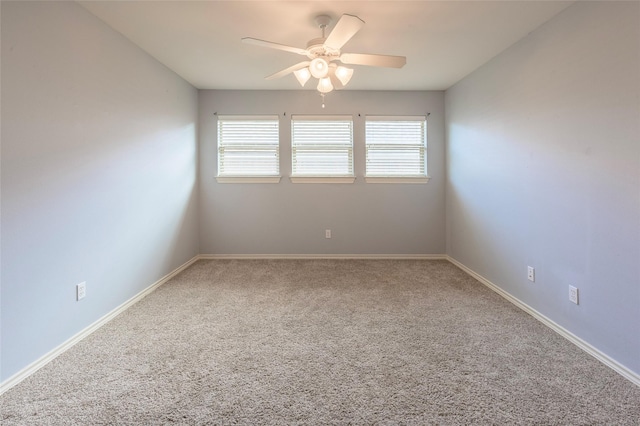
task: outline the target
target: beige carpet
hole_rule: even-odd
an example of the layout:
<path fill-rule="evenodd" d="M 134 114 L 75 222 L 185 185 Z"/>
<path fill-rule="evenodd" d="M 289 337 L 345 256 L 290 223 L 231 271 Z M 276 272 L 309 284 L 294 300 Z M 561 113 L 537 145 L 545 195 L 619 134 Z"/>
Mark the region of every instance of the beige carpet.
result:
<path fill-rule="evenodd" d="M 312 260 L 201 260 L 0 398 L 2 425 L 119 424 L 569 424 L 640 425 L 640 389 L 613 372 L 446 261 Z"/>

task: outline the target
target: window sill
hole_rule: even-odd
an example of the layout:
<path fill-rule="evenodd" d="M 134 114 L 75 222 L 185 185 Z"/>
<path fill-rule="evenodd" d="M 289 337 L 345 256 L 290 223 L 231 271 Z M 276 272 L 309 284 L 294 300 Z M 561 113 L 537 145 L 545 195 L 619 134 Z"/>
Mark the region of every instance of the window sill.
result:
<path fill-rule="evenodd" d="M 405 177 L 399 176 L 397 177 L 365 177 L 366 183 L 388 183 L 397 184 L 401 183 L 410 184 L 425 184 L 429 182 L 430 178 L 429 176 L 415 177 Z"/>
<path fill-rule="evenodd" d="M 281 176 L 217 176 L 215 180 L 219 183 L 274 183 L 276 184 L 280 182 Z"/>
<path fill-rule="evenodd" d="M 355 182 L 355 176 L 292 176 L 288 179 L 290 179 L 291 183 L 331 183 L 350 184 Z"/>

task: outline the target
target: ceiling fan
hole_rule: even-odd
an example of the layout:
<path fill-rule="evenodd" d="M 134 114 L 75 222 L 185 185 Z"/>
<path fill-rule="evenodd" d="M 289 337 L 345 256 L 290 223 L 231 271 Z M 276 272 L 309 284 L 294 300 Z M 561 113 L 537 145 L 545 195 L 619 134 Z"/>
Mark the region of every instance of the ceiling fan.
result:
<path fill-rule="evenodd" d="M 364 26 L 364 21 L 355 15 L 343 14 L 331 32 L 325 38 L 325 31 L 331 23 L 331 18 L 326 15 L 317 16 L 315 20 L 322 32 L 322 36 L 308 41 L 306 49 L 285 45 L 249 37 L 242 38 L 242 42 L 269 48 L 281 50 L 305 56 L 309 59 L 296 64 L 266 77 L 267 80 L 275 79 L 293 73 L 303 87 L 312 76 L 318 79 L 317 89 L 323 96 L 335 89 L 341 89 L 348 83 L 353 74 L 353 70 L 342 65 L 363 65 L 380 67 L 401 68 L 406 64 L 406 58 L 402 56 L 352 53 L 342 53 L 341 48 Z"/>

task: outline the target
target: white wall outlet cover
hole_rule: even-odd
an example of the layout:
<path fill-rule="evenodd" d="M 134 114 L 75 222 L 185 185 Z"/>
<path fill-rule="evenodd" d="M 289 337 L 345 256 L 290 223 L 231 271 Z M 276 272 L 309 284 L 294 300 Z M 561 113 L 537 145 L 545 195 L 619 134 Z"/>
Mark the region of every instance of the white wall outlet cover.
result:
<path fill-rule="evenodd" d="M 82 283 L 77 284 L 76 289 L 76 295 L 77 301 L 81 300 L 81 299 L 85 298 L 86 294 L 86 282 L 82 282 Z"/>
<path fill-rule="evenodd" d="M 331 237 L 331 231 L 330 229 L 326 229 L 325 232 L 325 238 L 330 239 Z"/>
<path fill-rule="evenodd" d="M 528 267 L 528 273 L 527 277 L 529 281 L 535 282 L 535 270 L 533 267 L 529 266 Z"/>
<path fill-rule="evenodd" d="M 569 300 L 577 305 L 579 304 L 579 289 L 573 286 L 569 286 Z"/>

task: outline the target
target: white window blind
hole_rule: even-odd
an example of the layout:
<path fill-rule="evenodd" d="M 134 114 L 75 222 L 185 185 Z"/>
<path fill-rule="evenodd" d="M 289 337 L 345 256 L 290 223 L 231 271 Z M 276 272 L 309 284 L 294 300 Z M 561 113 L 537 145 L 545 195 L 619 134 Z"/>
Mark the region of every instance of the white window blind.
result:
<path fill-rule="evenodd" d="M 279 123 L 278 116 L 218 116 L 218 176 L 277 176 L 279 172 Z"/>
<path fill-rule="evenodd" d="M 389 116 L 366 116 L 366 176 L 375 177 L 426 177 L 426 116 L 397 117 Z"/>
<path fill-rule="evenodd" d="M 292 176 L 316 176 L 320 177 L 335 176 L 353 176 L 353 124 L 351 116 L 292 116 Z"/>

